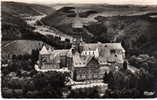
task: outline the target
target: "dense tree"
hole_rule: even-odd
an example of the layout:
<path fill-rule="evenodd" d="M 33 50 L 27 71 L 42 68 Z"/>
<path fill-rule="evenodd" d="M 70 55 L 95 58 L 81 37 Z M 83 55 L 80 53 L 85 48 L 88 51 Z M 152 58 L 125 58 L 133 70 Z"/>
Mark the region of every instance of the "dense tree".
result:
<path fill-rule="evenodd" d="M 108 93 L 104 96 L 115 97 L 125 97 L 123 98 L 128 97 L 126 98 L 135 97 L 144 97 L 144 91 L 152 91 L 152 77 L 150 73 L 144 69 L 139 69 L 141 70 L 134 73 L 130 72 L 127 68 L 126 65 L 128 64 L 124 63 L 123 66 L 123 68 L 119 70 L 109 72 L 109 74 L 105 74 L 104 77 L 104 82 L 109 84 L 108 85 L 109 91 L 106 92 Z"/>
<path fill-rule="evenodd" d="M 44 97 L 53 97 L 51 98 L 61 97 L 62 95 L 62 90 L 65 86 L 66 78 L 68 74 L 68 73 L 51 72 L 41 73 L 43 72 L 41 72 L 39 73 L 37 73 L 33 78 L 34 85 L 36 90 L 40 91 L 41 93 L 41 95 L 39 96 Z"/>
<path fill-rule="evenodd" d="M 97 87 L 90 87 L 92 88 L 88 87 L 90 88 L 82 88 L 74 90 L 71 90 L 71 92 L 68 97 L 69 98 L 99 98 L 100 97 L 98 92 Z"/>

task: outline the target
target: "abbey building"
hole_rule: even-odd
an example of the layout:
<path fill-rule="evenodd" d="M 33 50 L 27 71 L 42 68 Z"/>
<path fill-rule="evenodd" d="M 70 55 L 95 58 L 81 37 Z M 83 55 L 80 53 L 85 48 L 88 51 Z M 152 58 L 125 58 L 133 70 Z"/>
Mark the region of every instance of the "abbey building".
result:
<path fill-rule="evenodd" d="M 73 40 L 71 49 L 53 50 L 52 48 L 48 48 L 45 46 L 40 50 L 39 55 L 39 68 L 42 69 L 47 69 L 47 70 L 51 69 L 55 69 L 68 68 L 69 72 L 70 70 L 71 78 L 75 81 L 94 80 L 98 80 L 103 78 L 104 73 L 108 71 L 116 66 L 122 66 L 123 63 L 125 58 L 125 51 L 121 44 L 122 43 L 87 43 L 83 42 L 82 38 L 80 33 L 83 26 L 77 19 L 77 22 L 73 24 L 74 34 L 74 40 Z"/>

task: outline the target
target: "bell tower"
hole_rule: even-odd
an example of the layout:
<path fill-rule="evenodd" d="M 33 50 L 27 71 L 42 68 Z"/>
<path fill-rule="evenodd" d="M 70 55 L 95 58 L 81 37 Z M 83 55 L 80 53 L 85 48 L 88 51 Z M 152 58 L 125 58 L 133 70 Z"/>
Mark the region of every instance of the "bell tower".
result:
<path fill-rule="evenodd" d="M 74 38 L 72 42 L 72 47 L 75 52 L 78 51 L 80 51 L 80 45 L 83 41 L 82 37 L 83 29 L 83 25 L 79 16 L 79 12 L 78 9 L 75 10 L 76 16 L 74 20 L 74 23 L 72 25 L 73 34 L 73 38 Z"/>

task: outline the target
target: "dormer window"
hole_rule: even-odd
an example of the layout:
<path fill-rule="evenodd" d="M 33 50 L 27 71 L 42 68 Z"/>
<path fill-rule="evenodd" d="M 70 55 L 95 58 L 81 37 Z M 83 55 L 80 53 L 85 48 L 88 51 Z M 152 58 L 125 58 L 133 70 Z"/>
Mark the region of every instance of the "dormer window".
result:
<path fill-rule="evenodd" d="M 85 55 L 87 55 L 87 52 L 85 52 Z"/>
<path fill-rule="evenodd" d="M 110 52 L 112 53 L 116 53 L 116 50 L 115 49 L 111 49 Z"/>

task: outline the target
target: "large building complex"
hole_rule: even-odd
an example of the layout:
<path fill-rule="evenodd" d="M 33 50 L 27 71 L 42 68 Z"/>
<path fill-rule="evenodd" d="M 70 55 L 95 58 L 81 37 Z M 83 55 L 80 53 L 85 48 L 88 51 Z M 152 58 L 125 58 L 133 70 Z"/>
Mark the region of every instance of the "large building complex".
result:
<path fill-rule="evenodd" d="M 40 69 L 48 69 L 46 70 L 53 69 L 60 69 L 65 67 L 69 70 L 71 74 L 71 78 L 75 81 L 94 80 L 98 80 L 103 78 L 104 73 L 108 71 L 116 66 L 122 66 L 123 63 L 125 58 L 125 51 L 121 44 L 122 43 L 87 43 L 83 42 L 81 35 L 81 33 L 83 26 L 81 22 L 77 19 L 73 25 L 74 36 L 74 40 L 73 40 L 71 49 L 53 50 L 55 49 L 48 48 L 45 46 L 43 46 L 43 47 L 39 53 L 39 65 Z"/>

